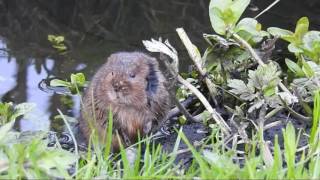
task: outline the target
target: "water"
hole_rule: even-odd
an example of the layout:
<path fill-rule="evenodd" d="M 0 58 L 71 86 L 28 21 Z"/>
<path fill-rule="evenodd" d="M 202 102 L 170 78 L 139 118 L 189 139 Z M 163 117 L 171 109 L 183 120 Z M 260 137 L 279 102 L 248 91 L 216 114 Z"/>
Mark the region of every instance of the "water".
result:
<path fill-rule="evenodd" d="M 202 38 L 202 33 L 208 33 L 212 32 L 208 16 L 208 0 L 168 0 L 164 1 L 158 0 L 110 0 L 106 1 L 92 0 L 57 0 L 47 1 L 25 0 L 0 0 L 0 97 L 2 101 L 11 101 L 15 103 L 29 102 L 37 103 L 37 112 L 31 117 L 23 119 L 16 126 L 23 131 L 29 130 L 50 129 L 57 131 L 63 131 L 64 127 L 61 121 L 54 120 L 54 116 L 58 115 L 57 108 L 67 115 L 77 117 L 79 113 L 79 99 L 75 97 L 66 97 L 41 91 L 38 87 L 40 81 L 48 77 L 58 77 L 62 79 L 68 78 L 71 73 L 82 72 L 90 79 L 98 67 L 105 62 L 106 57 L 111 53 L 116 51 L 133 50 L 144 51 L 141 41 L 147 39 L 161 37 L 168 38 L 180 54 L 181 64 L 181 70 L 187 70 L 189 62 L 185 51 L 175 32 L 175 28 L 183 26 L 193 42 L 202 49 L 207 46 Z M 301 1 L 297 0 L 282 0 L 279 4 L 258 19 L 266 27 L 275 26 L 292 29 L 297 19 L 302 16 L 308 16 L 311 20 L 311 29 L 320 29 L 320 21 L 319 16 L 320 8 L 318 0 Z M 56 52 L 47 40 L 47 34 L 56 34 L 65 36 L 68 49 L 68 53 L 63 55 Z M 263 1 L 253 1 L 251 7 L 245 14 L 252 17 L 274 1 L 267 0 Z M 64 102 L 67 100 L 75 105 L 69 105 Z"/>

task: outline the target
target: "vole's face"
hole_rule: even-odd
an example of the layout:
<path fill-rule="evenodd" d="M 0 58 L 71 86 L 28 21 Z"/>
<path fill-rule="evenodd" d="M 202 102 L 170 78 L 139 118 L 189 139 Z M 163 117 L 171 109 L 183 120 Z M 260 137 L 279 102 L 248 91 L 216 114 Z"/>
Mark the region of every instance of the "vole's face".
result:
<path fill-rule="evenodd" d="M 133 106 L 144 106 L 147 102 L 147 92 L 149 68 L 145 60 L 137 58 L 138 59 L 134 59 L 134 57 L 126 57 L 122 55 L 122 56 L 112 59 L 108 64 L 108 73 L 106 79 L 109 83 L 107 83 L 109 87 L 107 87 L 107 93 L 108 99 L 112 101 L 112 103 L 120 105 Z"/>

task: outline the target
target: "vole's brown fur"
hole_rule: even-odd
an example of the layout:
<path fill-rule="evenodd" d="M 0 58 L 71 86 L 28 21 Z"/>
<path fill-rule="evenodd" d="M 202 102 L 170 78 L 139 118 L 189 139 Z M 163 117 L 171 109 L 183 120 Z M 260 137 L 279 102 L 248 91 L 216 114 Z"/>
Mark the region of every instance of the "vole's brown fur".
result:
<path fill-rule="evenodd" d="M 113 150 L 116 151 L 119 147 L 119 137 L 122 144 L 126 146 L 136 142 L 139 133 L 141 137 L 149 132 L 164 119 L 169 109 L 169 96 L 165 86 L 165 79 L 159 69 L 157 60 L 143 53 L 137 52 L 119 52 L 111 55 L 106 62 L 97 72 L 94 76 L 83 98 L 83 106 L 81 111 L 80 128 L 86 139 L 90 138 L 91 130 L 94 128 L 97 132 L 100 140 L 104 142 L 105 138 L 106 125 L 108 124 L 108 116 L 109 108 L 111 108 L 113 115 L 113 135 L 112 142 Z"/>

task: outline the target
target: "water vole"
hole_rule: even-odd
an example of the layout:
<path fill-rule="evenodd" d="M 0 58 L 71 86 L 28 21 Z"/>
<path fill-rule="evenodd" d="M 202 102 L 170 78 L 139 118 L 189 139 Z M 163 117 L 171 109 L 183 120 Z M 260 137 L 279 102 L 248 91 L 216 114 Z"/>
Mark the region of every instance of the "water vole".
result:
<path fill-rule="evenodd" d="M 105 137 L 105 129 L 108 122 L 108 118 L 109 106 L 113 114 L 113 136 L 112 145 L 114 150 L 118 150 L 119 146 L 118 138 L 115 133 L 118 132 L 121 142 L 126 146 L 136 142 L 139 133 L 141 137 L 150 132 L 152 128 L 156 127 L 165 117 L 169 109 L 169 95 L 165 87 L 165 79 L 160 71 L 157 60 L 143 53 L 137 52 L 119 52 L 110 55 L 106 62 L 97 72 L 94 76 L 83 98 L 83 106 L 81 110 L 80 128 L 86 139 L 90 137 L 92 126 L 97 130 L 100 140 L 104 141 Z"/>

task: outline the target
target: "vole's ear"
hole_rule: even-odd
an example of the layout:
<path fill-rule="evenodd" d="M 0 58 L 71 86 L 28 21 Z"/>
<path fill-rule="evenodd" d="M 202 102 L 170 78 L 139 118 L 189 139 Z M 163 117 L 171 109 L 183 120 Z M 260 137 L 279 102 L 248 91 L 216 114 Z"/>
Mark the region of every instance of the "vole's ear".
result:
<path fill-rule="evenodd" d="M 153 96 L 154 95 L 157 93 L 159 84 L 159 78 L 157 73 L 158 69 L 158 65 L 156 60 L 155 59 L 153 60 L 148 62 L 148 70 L 149 70 L 148 74 L 146 78 L 147 83 L 146 90 L 148 97 L 148 103 Z"/>

